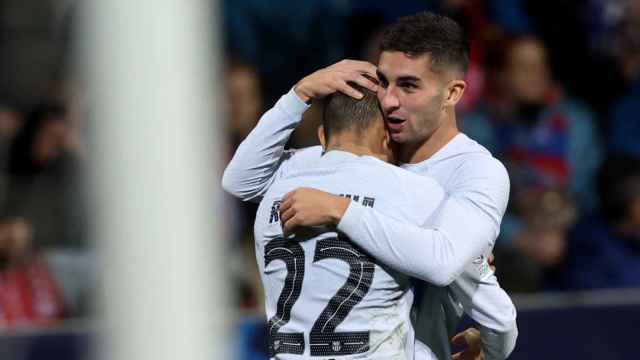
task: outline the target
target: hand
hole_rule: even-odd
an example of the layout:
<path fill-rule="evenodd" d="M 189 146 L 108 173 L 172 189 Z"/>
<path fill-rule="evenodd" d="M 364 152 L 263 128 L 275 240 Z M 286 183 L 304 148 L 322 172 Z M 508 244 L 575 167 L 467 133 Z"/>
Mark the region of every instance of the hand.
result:
<path fill-rule="evenodd" d="M 294 87 L 294 91 L 304 102 L 308 103 L 312 99 L 318 99 L 338 91 L 357 99 L 360 99 L 363 95 L 348 84 L 347 82 L 354 82 L 376 93 L 378 85 L 364 75 L 377 79 L 376 71 L 377 67 L 367 61 L 343 60 L 326 68 L 319 70 L 307 76 L 298 82 Z"/>
<path fill-rule="evenodd" d="M 335 225 L 339 222 L 350 203 L 350 199 L 338 196 L 314 189 L 310 188 L 299 188 L 286 194 L 282 200 L 280 207 L 280 218 L 283 228 L 285 234 L 291 233 L 295 228 L 302 226 L 308 226 L 325 225 L 330 224 Z"/>
<path fill-rule="evenodd" d="M 496 268 L 494 264 L 495 258 L 493 252 L 489 255 L 488 259 L 488 263 L 490 267 L 490 268 L 494 273 L 496 272 Z"/>
<path fill-rule="evenodd" d="M 459 346 L 465 346 L 466 349 L 453 355 L 452 360 L 484 360 L 484 355 L 482 350 L 480 334 L 479 330 L 473 328 L 469 328 L 459 333 L 452 338 L 452 344 Z"/>

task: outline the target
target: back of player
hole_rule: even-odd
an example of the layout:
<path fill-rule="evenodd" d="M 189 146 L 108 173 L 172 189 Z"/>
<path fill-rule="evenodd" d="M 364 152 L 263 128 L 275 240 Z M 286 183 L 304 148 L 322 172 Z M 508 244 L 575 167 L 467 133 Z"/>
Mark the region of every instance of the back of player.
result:
<path fill-rule="evenodd" d="M 266 311 L 268 319 L 269 351 L 271 358 L 284 359 L 318 358 L 327 359 L 413 359 L 414 341 L 409 315 L 413 299 L 406 276 L 392 271 L 379 264 L 341 235 L 328 228 L 312 229 L 284 238 L 278 213 L 279 202 L 286 193 L 300 187 L 311 187 L 345 196 L 388 215 L 420 225 L 426 222 L 444 199 L 444 191 L 434 180 L 431 186 L 426 186 L 424 178 L 395 167 L 370 156 L 358 156 L 342 151 L 328 151 L 314 167 L 295 173 L 274 183 L 261 202 L 257 215 L 255 227 L 256 255 L 266 295 Z"/>

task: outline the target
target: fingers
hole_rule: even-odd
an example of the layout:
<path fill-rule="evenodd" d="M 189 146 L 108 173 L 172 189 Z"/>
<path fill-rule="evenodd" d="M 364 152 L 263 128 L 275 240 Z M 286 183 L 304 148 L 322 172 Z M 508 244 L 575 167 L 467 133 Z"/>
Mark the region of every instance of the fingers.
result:
<path fill-rule="evenodd" d="M 467 351 L 463 351 L 457 353 L 452 356 L 452 360 L 474 360 L 474 358 L 472 354 L 471 354 Z"/>
<path fill-rule="evenodd" d="M 290 209 L 293 203 L 293 194 L 295 190 L 294 191 L 287 193 L 282 199 L 279 208 L 280 215 L 281 215 L 289 209 Z"/>
<path fill-rule="evenodd" d="M 295 215 L 295 210 L 292 208 L 294 207 L 289 207 L 283 211 L 281 211 L 280 216 L 280 220 L 283 225 L 288 221 L 292 219 Z"/>
<path fill-rule="evenodd" d="M 377 67 L 369 62 L 365 61 L 355 60 L 350 60 L 346 59 L 337 64 L 343 64 L 344 66 L 356 71 L 362 74 L 366 74 L 372 77 L 377 78 Z"/>
<path fill-rule="evenodd" d="M 284 235 L 292 233 L 300 224 L 300 221 L 295 215 L 289 219 L 285 222 L 282 222 L 283 230 Z"/>
<path fill-rule="evenodd" d="M 295 190 L 286 194 L 282 199 L 279 207 L 279 211 L 280 221 L 283 227 L 284 232 L 284 224 L 291 219 L 294 215 L 294 211 L 292 206 L 293 204 L 293 198 Z"/>
<path fill-rule="evenodd" d="M 357 99 L 361 99 L 363 96 L 363 94 L 356 90 L 346 82 L 340 82 L 340 83 L 336 85 L 337 90 L 353 98 Z"/>
<path fill-rule="evenodd" d="M 366 88 L 374 92 L 378 92 L 378 85 L 370 79 L 362 75 L 360 75 L 354 79 L 354 82 L 361 86 Z"/>
<path fill-rule="evenodd" d="M 368 89 L 373 92 L 378 92 L 378 85 L 372 80 L 367 78 L 361 74 L 354 74 L 353 77 L 346 77 L 343 79 L 339 80 L 335 86 L 336 90 L 354 98 L 359 99 L 363 98 L 363 94 L 352 87 L 348 82 L 353 82 L 363 87 Z"/>
<path fill-rule="evenodd" d="M 283 197 L 279 208 L 280 216 L 280 221 L 285 235 L 292 233 L 295 228 L 301 225 L 303 219 L 299 216 L 296 216 L 297 212 L 294 205 L 297 194 L 305 191 L 305 188 L 298 188 L 288 193 Z"/>
<path fill-rule="evenodd" d="M 453 359 L 460 360 L 475 360 L 483 358 L 482 350 L 480 346 L 480 335 L 478 330 L 474 328 L 469 328 L 453 336 L 451 341 L 453 345 L 467 347 L 464 351 L 454 354 Z"/>
<path fill-rule="evenodd" d="M 451 343 L 454 345 L 459 346 L 463 346 L 467 345 L 467 343 L 465 335 L 466 330 L 457 334 L 452 338 Z"/>
<path fill-rule="evenodd" d="M 378 90 L 378 86 L 375 81 L 373 81 L 369 78 L 377 79 L 376 73 L 377 69 L 375 65 L 365 61 L 349 60 L 344 60 L 331 66 L 325 70 L 333 75 L 336 82 L 333 86 L 334 91 L 339 91 L 347 95 L 359 99 L 364 95 L 362 94 L 351 87 L 347 82 L 353 82 L 372 91 L 376 92 Z"/>
<path fill-rule="evenodd" d="M 467 335 L 473 338 L 474 337 L 479 338 L 480 334 L 479 330 L 473 327 L 469 327 L 471 328 L 468 328 L 464 331 L 468 334 Z"/>
<path fill-rule="evenodd" d="M 463 351 L 456 353 L 452 356 L 452 360 L 473 360 L 482 359 L 475 356 L 470 352 L 466 350 L 464 351 Z"/>

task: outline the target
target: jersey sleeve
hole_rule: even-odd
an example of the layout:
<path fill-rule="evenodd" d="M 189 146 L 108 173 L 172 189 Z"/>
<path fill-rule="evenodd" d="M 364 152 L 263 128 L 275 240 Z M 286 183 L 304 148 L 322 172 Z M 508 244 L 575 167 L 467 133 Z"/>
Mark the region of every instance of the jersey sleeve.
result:
<path fill-rule="evenodd" d="M 436 226 L 425 228 L 384 215 L 374 209 L 364 207 L 353 201 L 348 207 L 337 228 L 344 233 L 355 243 L 376 258 L 396 270 L 439 286 L 448 286 L 463 270 L 464 266 L 486 247 L 490 239 L 482 233 L 483 229 L 461 223 L 474 221 L 469 216 L 464 221 L 462 216 L 455 222 L 445 220 Z M 450 197 L 444 203 L 441 210 L 460 214 L 460 210 L 466 210 L 464 204 L 458 199 Z M 460 241 L 474 237 L 476 241 Z"/>
<path fill-rule="evenodd" d="M 384 215 L 374 209 L 366 208 L 354 202 L 350 204 L 338 225 L 338 229 L 346 234 L 357 244 L 383 262 L 399 271 L 439 286 L 449 285 L 458 277 L 473 260 L 490 251 L 499 232 L 500 222 L 505 210 L 508 199 L 509 185 L 508 176 L 503 166 L 492 157 L 489 162 L 469 161 L 470 169 L 460 168 L 452 189 L 427 226 L 422 227 Z"/>
<path fill-rule="evenodd" d="M 502 165 L 493 169 L 486 169 L 476 162 L 468 162 L 477 164 L 481 170 L 456 180 L 457 191 L 450 191 L 427 226 L 422 227 L 384 215 L 374 209 L 366 208 L 356 203 L 351 202 L 337 227 L 353 240 L 352 241 L 389 266 L 408 275 L 418 278 L 439 286 L 449 285 L 462 273 L 467 265 L 491 248 L 499 231 L 500 220 L 505 210 L 508 197 L 509 183 L 506 171 Z"/>
<path fill-rule="evenodd" d="M 286 162 L 294 155 L 295 150 L 285 151 L 285 146 L 291 134 L 301 119 L 303 113 L 310 107 L 296 95 L 292 88 L 288 93 L 281 97 L 274 107 L 263 115 L 256 126 L 239 146 L 230 162 L 225 169 L 222 180 L 222 187 L 229 193 L 245 201 L 259 201 L 275 178 L 289 171 L 292 164 Z"/>
<path fill-rule="evenodd" d="M 488 257 L 493 248 L 494 240 L 499 232 L 500 223 L 508 202 L 509 186 L 508 176 L 503 166 L 497 160 L 487 157 L 467 162 L 466 167 L 460 168 L 452 191 L 462 195 L 472 202 L 485 213 L 485 222 L 493 224 L 491 242 L 487 248 L 483 249 L 482 253 L 464 266 L 463 272 L 450 284 L 449 289 L 454 299 L 460 303 L 464 312 L 480 325 L 481 337 L 486 359 L 504 359 L 513 351 L 518 332 L 516 322 L 516 310 L 509 296 L 500 286 L 488 263 Z"/>

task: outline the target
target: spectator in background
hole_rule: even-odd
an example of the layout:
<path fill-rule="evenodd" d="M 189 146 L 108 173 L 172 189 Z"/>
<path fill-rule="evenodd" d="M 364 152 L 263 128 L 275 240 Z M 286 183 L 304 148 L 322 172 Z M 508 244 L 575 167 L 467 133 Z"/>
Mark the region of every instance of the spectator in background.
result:
<path fill-rule="evenodd" d="M 571 233 L 566 259 L 553 271 L 547 274 L 549 283 L 552 288 L 560 290 L 570 290 L 604 288 L 640 287 L 640 157 L 618 156 L 606 160 L 598 175 L 598 196 L 601 211 L 584 217 Z"/>
<path fill-rule="evenodd" d="M 264 109 L 263 97 L 260 78 L 257 69 L 253 65 L 233 58 L 229 63 L 226 73 L 226 84 L 227 98 L 229 106 L 230 127 L 233 149 L 244 139 L 253 128 Z"/>
<path fill-rule="evenodd" d="M 11 144 L 8 168 L 9 184 L 8 196 L 2 208 L 4 214 L 26 218 L 30 220 L 34 228 L 34 246 L 39 249 L 46 249 L 58 247 L 82 247 L 86 246 L 85 235 L 85 209 L 80 170 L 81 161 L 74 146 L 76 142 L 71 139 L 72 130 L 66 120 L 66 110 L 62 105 L 46 104 L 37 107 L 27 118 L 24 125 Z"/>
<path fill-rule="evenodd" d="M 12 140 L 22 125 L 22 117 L 18 111 L 7 105 L 0 105 L 0 168 L 3 172 L 7 170 L 9 146 Z"/>
<path fill-rule="evenodd" d="M 551 190 L 543 192 L 531 192 L 519 201 L 519 220 L 522 228 L 508 246 L 504 244 L 496 249 L 495 252 L 500 264 L 498 268 L 500 280 L 510 292 L 528 292 L 545 289 L 547 273 L 563 262 L 568 251 L 568 232 L 577 216 L 574 204 L 567 196 L 566 192 Z"/>
<path fill-rule="evenodd" d="M 226 48 L 232 53 L 238 54 L 257 66 L 264 79 L 265 98 L 267 103 L 275 102 L 280 94 L 286 92 L 289 86 L 303 74 L 309 73 L 320 67 L 344 57 L 344 19 L 347 9 L 347 3 L 341 0 L 274 1 L 252 0 L 222 1 L 222 9 L 225 31 Z"/>
<path fill-rule="evenodd" d="M 263 110 L 263 100 L 261 88 L 261 82 L 256 68 L 251 64 L 235 59 L 229 61 L 227 70 L 225 74 L 225 81 L 226 97 L 228 106 L 229 122 L 228 130 L 231 141 L 226 160 L 230 160 L 236 148 L 254 127 Z M 229 218 L 241 220 L 234 224 L 230 235 L 239 242 L 245 240 L 249 233 L 251 219 L 255 217 L 256 208 L 253 204 L 242 203 L 233 198 L 229 198 L 227 202 L 235 205 L 230 209 L 238 214 Z"/>
<path fill-rule="evenodd" d="M 613 152 L 622 152 L 640 156 L 640 38 L 640 2 L 631 2 L 626 19 L 618 33 L 617 46 L 619 57 L 618 61 L 621 71 L 624 75 L 628 88 L 625 94 L 613 104 L 610 114 L 608 145 Z"/>
<path fill-rule="evenodd" d="M 55 324 L 62 317 L 64 308 L 63 301 L 55 281 L 44 258 L 32 248 L 32 240 L 33 230 L 28 222 L 21 218 L 3 218 L 0 222 L 0 329 L 6 330 L 47 326 Z"/>
<path fill-rule="evenodd" d="M 10 145 L 22 124 L 22 118 L 20 113 L 16 110 L 6 105 L 0 105 L 0 199 L 7 199 L 7 194 L 8 180 L 7 173 L 9 158 L 9 151 Z"/>
<path fill-rule="evenodd" d="M 256 267 L 252 234 L 252 226 L 257 208 L 256 204 L 240 201 L 232 196 L 225 196 L 224 210 L 231 226 L 226 230 L 234 241 L 231 244 L 230 266 L 238 288 L 240 309 L 247 313 L 262 311 L 261 281 Z M 257 69 L 253 64 L 232 57 L 228 62 L 227 69 L 225 73 L 225 85 L 229 119 L 230 145 L 227 161 L 231 158 L 236 148 L 254 127 L 263 111 L 264 102 L 262 88 L 262 83 Z M 246 264 L 252 264 L 249 268 Z"/>
<path fill-rule="evenodd" d="M 503 221 L 501 236 L 497 243 L 498 251 L 514 252 L 534 260 L 531 269 L 524 271 L 522 276 L 532 278 L 532 287 L 524 290 L 534 290 L 540 282 L 539 274 L 546 268 L 561 260 L 566 246 L 566 231 L 572 224 L 575 212 L 582 208 L 591 209 L 594 199 L 591 180 L 601 157 L 592 116 L 589 110 L 567 97 L 552 79 L 544 44 L 533 36 L 521 36 L 511 40 L 502 48 L 504 52 L 489 62 L 490 79 L 493 86 L 477 110 L 463 117 L 462 130 L 485 146 L 504 162 L 509 171 L 512 185 L 510 207 L 507 215 Z M 514 282 L 504 281 L 507 288 L 512 289 L 525 282 L 514 278 Z M 553 226 L 539 226 L 541 218 L 564 220 L 552 222 Z M 518 272 L 501 263 L 500 269 L 513 274 Z M 521 261 L 514 264 L 525 264 Z"/>

